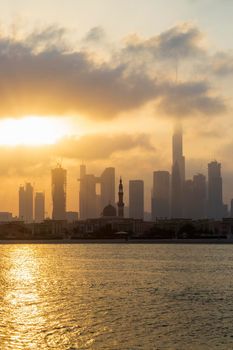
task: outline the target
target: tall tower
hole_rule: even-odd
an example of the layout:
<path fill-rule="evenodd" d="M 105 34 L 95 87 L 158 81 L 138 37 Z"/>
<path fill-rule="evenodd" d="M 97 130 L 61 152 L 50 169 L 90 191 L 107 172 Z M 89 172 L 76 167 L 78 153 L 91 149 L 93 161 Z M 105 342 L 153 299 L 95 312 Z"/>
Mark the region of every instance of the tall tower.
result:
<path fill-rule="evenodd" d="M 87 174 L 85 165 L 81 165 L 80 168 L 80 177 L 78 181 L 80 182 L 79 191 L 79 205 L 80 219 L 82 220 L 90 218 L 96 218 L 100 215 L 100 211 L 96 208 L 98 208 L 98 197 L 96 193 L 96 185 L 99 181 L 99 178 L 92 174 Z"/>
<path fill-rule="evenodd" d="M 171 193 L 171 217 L 176 218 L 182 217 L 183 213 L 183 190 L 185 179 L 185 158 L 183 155 L 183 139 L 182 126 L 178 123 L 175 128 L 173 136 L 172 149 L 173 160 L 172 165 L 172 170 Z"/>
<path fill-rule="evenodd" d="M 193 192 L 194 190 L 193 197 L 193 201 L 194 209 L 193 218 L 196 219 L 202 219 L 206 217 L 206 204 L 207 200 L 206 195 L 206 177 L 202 174 L 198 174 L 193 176 Z"/>
<path fill-rule="evenodd" d="M 119 188 L 118 195 L 118 199 L 119 197 L 118 201 L 117 206 L 118 204 L 118 217 L 124 217 L 124 205 L 123 198 L 124 194 L 123 189 L 122 179 L 120 178 Z"/>
<path fill-rule="evenodd" d="M 143 219 L 144 217 L 144 184 L 143 180 L 130 180 L 129 183 L 129 214 L 130 218 L 139 219 Z"/>
<path fill-rule="evenodd" d="M 19 212 L 18 217 L 19 215 L 19 220 L 24 221 L 25 219 L 25 191 L 24 186 L 20 186 L 19 189 L 19 193 L 18 191 L 19 197 Z"/>
<path fill-rule="evenodd" d="M 25 223 L 29 223 L 33 222 L 33 188 L 31 184 L 30 183 L 26 183 L 25 186 L 20 186 L 19 191 L 19 219 L 24 221 Z"/>
<path fill-rule="evenodd" d="M 67 171 L 60 166 L 62 165 L 58 165 L 57 168 L 53 169 L 52 172 L 52 200 L 53 204 L 52 219 L 55 220 L 66 220 L 66 183 Z"/>
<path fill-rule="evenodd" d="M 152 200 L 152 209 L 151 207 L 152 219 L 154 221 L 156 221 L 156 218 L 169 218 L 170 214 L 169 202 L 170 194 L 170 175 L 168 171 L 157 171 L 153 173 L 153 179 Z"/>
<path fill-rule="evenodd" d="M 101 175 L 100 179 L 101 193 L 101 213 L 105 207 L 110 203 L 113 205 L 115 204 L 115 168 L 111 167 L 109 167 L 105 169 Z"/>
<path fill-rule="evenodd" d="M 221 164 L 216 161 L 214 161 L 208 164 L 208 217 L 211 218 L 218 219 L 222 218 L 223 212 L 222 188 L 221 166 Z"/>
<path fill-rule="evenodd" d="M 36 223 L 40 223 L 44 221 L 45 215 L 45 196 L 43 192 L 36 192 L 35 197 L 35 216 L 34 214 L 35 221 Z"/>

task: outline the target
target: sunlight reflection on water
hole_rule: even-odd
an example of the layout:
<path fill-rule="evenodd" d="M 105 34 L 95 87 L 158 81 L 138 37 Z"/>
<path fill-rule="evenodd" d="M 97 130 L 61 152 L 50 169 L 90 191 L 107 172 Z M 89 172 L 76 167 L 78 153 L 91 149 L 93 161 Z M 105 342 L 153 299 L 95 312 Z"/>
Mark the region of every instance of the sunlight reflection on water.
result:
<path fill-rule="evenodd" d="M 21 245 L 0 245 L 0 350 L 39 349 L 55 349 L 59 350 L 84 349 L 180 349 L 233 349 L 233 246 L 207 245 L 144 245 L 112 244 L 57 245 L 53 244 L 39 245 Z"/>

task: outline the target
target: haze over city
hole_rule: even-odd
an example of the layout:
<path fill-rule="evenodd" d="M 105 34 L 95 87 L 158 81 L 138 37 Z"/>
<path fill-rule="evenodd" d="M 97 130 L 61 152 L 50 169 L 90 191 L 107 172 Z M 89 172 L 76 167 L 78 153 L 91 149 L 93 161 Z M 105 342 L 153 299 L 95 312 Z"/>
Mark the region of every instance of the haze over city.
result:
<path fill-rule="evenodd" d="M 0 0 L 0 350 L 45 349 L 148 350 L 163 349 L 180 350 L 233 349 L 232 284 L 233 262 L 233 59 L 233 0 Z"/>
<path fill-rule="evenodd" d="M 99 6 L 96 1 L 68 1 L 64 14 L 65 1 L 58 1 L 55 8 L 46 2 L 13 1 L 0 3 L 1 17 L 0 58 L 2 63 L 0 69 L 1 78 L 0 139 L 1 188 L 0 195 L 1 211 L 18 212 L 18 186 L 30 181 L 38 191 L 46 191 L 46 210 L 51 214 L 51 170 L 59 161 L 68 171 L 67 208 L 78 211 L 78 187 L 79 165 L 83 160 L 87 165 L 90 173 L 100 174 L 105 167 L 115 166 L 118 179 L 121 174 L 124 178 L 126 195 L 128 180 L 138 178 L 138 168 L 145 183 L 145 208 L 149 211 L 152 182 L 152 172 L 161 169 L 171 171 L 171 137 L 176 120 L 182 120 L 184 135 L 184 150 L 186 158 L 187 179 L 200 172 L 207 175 L 207 163 L 215 159 L 222 163 L 224 201 L 229 203 L 233 193 L 232 138 L 231 99 L 232 95 L 233 59 L 231 48 L 232 29 L 230 15 L 233 5 L 230 1 L 176 1 L 173 6 L 169 1 L 147 1 L 146 5 L 141 1 L 105 1 Z M 225 19 L 216 21 L 220 17 Z"/>

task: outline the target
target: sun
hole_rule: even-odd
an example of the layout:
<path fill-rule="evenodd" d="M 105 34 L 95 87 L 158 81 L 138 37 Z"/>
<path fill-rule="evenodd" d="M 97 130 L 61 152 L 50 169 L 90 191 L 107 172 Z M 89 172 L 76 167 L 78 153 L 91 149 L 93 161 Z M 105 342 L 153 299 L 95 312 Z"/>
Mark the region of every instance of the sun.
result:
<path fill-rule="evenodd" d="M 0 121 L 0 145 L 6 145 L 10 146 L 23 145 L 34 146 L 54 144 L 60 139 L 65 136 L 69 133 L 69 125 L 63 120 L 58 118 L 54 118 L 34 116 L 30 116 L 19 119 L 13 119 L 11 118 Z"/>

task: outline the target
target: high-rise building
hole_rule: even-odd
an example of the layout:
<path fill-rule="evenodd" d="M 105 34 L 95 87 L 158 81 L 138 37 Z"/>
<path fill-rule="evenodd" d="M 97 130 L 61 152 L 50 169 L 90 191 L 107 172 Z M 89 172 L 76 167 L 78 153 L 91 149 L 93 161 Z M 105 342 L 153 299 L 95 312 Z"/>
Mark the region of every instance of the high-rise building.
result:
<path fill-rule="evenodd" d="M 62 165 L 58 165 L 55 169 L 52 170 L 52 201 L 53 205 L 52 218 L 54 220 L 66 220 L 66 189 L 67 175 L 67 171 L 60 166 Z"/>
<path fill-rule="evenodd" d="M 152 200 L 152 209 L 151 207 L 152 220 L 155 221 L 157 217 L 158 218 L 168 218 L 170 215 L 170 175 L 168 171 L 157 171 L 153 173 L 153 179 Z"/>
<path fill-rule="evenodd" d="M 183 214 L 184 218 L 197 219 L 202 219 L 206 217 L 206 180 L 205 176 L 201 174 L 196 174 L 198 175 L 193 176 L 193 180 L 186 180 L 184 184 L 183 197 Z"/>
<path fill-rule="evenodd" d="M 186 218 L 192 219 L 194 214 L 194 205 L 193 201 L 194 191 L 193 180 L 187 180 L 184 182 L 183 191 L 183 217 Z"/>
<path fill-rule="evenodd" d="M 179 218 L 183 216 L 183 192 L 185 177 L 185 159 L 183 155 L 183 138 L 182 129 L 181 125 L 177 125 L 174 132 L 173 136 L 172 151 L 173 156 L 172 167 L 171 195 L 171 216 L 174 218 Z"/>
<path fill-rule="evenodd" d="M 45 217 L 45 196 L 43 192 L 36 192 L 35 197 L 35 206 L 34 204 L 35 210 L 34 215 L 35 221 L 36 223 L 40 223 L 44 221 Z"/>
<path fill-rule="evenodd" d="M 119 188 L 118 195 L 118 204 L 117 202 L 118 210 L 118 217 L 124 217 L 124 203 L 123 199 L 124 195 L 123 188 L 122 179 L 120 178 Z"/>
<path fill-rule="evenodd" d="M 222 188 L 221 166 L 221 164 L 216 161 L 214 161 L 208 164 L 208 217 L 211 218 L 218 219 L 222 218 L 223 212 Z"/>
<path fill-rule="evenodd" d="M 193 176 L 193 219 L 201 219 L 206 218 L 207 194 L 206 181 L 206 177 L 202 174 L 198 174 Z"/>
<path fill-rule="evenodd" d="M 143 219 L 144 217 L 144 182 L 141 180 L 130 180 L 129 183 L 129 216 L 130 218 L 139 219 Z"/>
<path fill-rule="evenodd" d="M 115 168 L 111 167 L 109 167 L 104 170 L 100 178 L 100 188 L 101 194 L 100 192 L 101 200 L 100 198 L 101 204 L 101 213 L 105 207 L 109 204 L 115 205 Z"/>
<path fill-rule="evenodd" d="M 19 219 L 25 222 L 25 223 L 29 223 L 33 222 L 33 188 L 30 183 L 26 183 L 26 185 L 24 186 L 20 186 L 19 191 Z"/>
<path fill-rule="evenodd" d="M 230 213 L 230 217 L 233 218 L 233 199 L 231 199 Z"/>
<path fill-rule="evenodd" d="M 177 162 L 173 165 L 172 169 L 171 188 L 171 217 L 174 218 L 181 218 L 183 215 L 183 187 L 184 185 L 181 180 L 180 171 L 178 163 Z"/>
<path fill-rule="evenodd" d="M 91 174 L 86 174 L 86 169 L 84 165 L 80 165 L 80 176 L 79 180 L 80 184 L 79 191 L 79 205 L 80 219 L 94 218 L 99 217 L 101 213 L 100 214 L 99 201 L 100 203 L 99 197 L 96 193 L 96 184 L 99 183 L 99 178 L 98 178 Z"/>
<path fill-rule="evenodd" d="M 24 186 L 20 186 L 19 189 L 19 212 L 18 217 L 19 215 L 19 220 L 20 220 L 24 221 L 25 219 L 25 191 Z"/>

